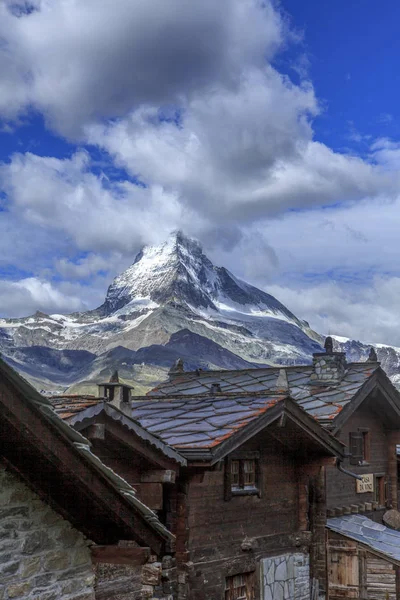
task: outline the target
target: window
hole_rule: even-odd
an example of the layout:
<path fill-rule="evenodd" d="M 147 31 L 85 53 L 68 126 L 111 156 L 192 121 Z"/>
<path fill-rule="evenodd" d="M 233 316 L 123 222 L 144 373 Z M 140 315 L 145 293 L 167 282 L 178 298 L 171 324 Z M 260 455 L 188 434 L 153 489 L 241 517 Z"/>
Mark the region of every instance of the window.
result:
<path fill-rule="evenodd" d="M 226 578 L 225 589 L 225 600 L 254 600 L 254 572 L 249 572 L 251 573 L 240 574 L 229 577 Z"/>
<path fill-rule="evenodd" d="M 386 502 L 386 494 L 385 475 L 381 474 L 383 475 L 375 475 L 375 500 L 378 504 L 380 506 L 385 506 Z"/>
<path fill-rule="evenodd" d="M 246 452 L 239 455 L 234 455 L 225 460 L 225 499 L 229 499 L 234 495 L 245 495 L 247 494 L 260 495 L 259 452 Z"/>
<path fill-rule="evenodd" d="M 370 459 L 370 433 L 368 429 L 359 428 L 357 432 L 351 432 L 349 435 L 350 464 L 357 465 L 368 463 Z"/>
<path fill-rule="evenodd" d="M 243 460 L 243 480 L 244 488 L 254 488 L 256 485 L 256 470 L 255 459 L 251 460 Z"/>

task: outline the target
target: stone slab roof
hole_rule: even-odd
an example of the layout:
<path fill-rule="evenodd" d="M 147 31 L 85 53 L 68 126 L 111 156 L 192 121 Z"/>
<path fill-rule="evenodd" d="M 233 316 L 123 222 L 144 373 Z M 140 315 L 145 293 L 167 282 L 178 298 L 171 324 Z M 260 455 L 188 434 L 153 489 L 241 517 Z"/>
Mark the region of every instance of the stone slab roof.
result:
<path fill-rule="evenodd" d="M 213 448 L 230 437 L 239 430 L 268 411 L 268 410 L 288 395 L 276 393 L 272 395 L 257 395 L 251 394 L 190 397 L 162 398 L 163 399 L 149 398 L 135 399 L 132 403 L 132 416 L 144 428 L 150 432 L 161 437 L 166 443 L 176 448 Z"/>
<path fill-rule="evenodd" d="M 324 424 L 329 424 L 349 402 L 379 367 L 379 363 L 348 363 L 344 377 L 338 384 L 329 386 L 317 385 L 310 379 L 313 370 L 313 366 L 300 366 L 280 368 L 275 367 L 229 371 L 202 371 L 186 372 L 171 381 L 158 386 L 147 394 L 154 400 L 161 397 L 174 397 L 177 403 L 180 396 L 197 395 L 211 395 L 217 400 L 218 394 L 212 395 L 212 386 L 216 384 L 220 385 L 221 394 L 235 394 L 245 396 L 250 393 L 258 392 L 272 397 L 277 393 L 284 392 L 293 399 L 312 416 Z"/>
<path fill-rule="evenodd" d="M 327 520 L 327 527 L 331 530 L 362 543 L 374 551 L 385 555 L 389 558 L 399 562 L 400 564 L 400 532 L 389 528 L 381 524 L 375 522 L 359 514 L 355 514 L 332 518 Z"/>
<path fill-rule="evenodd" d="M 74 394 L 75 395 L 52 396 L 48 398 L 56 413 L 63 419 L 67 419 L 91 407 L 94 407 L 98 404 L 104 401 L 104 399 L 99 397 Z"/>

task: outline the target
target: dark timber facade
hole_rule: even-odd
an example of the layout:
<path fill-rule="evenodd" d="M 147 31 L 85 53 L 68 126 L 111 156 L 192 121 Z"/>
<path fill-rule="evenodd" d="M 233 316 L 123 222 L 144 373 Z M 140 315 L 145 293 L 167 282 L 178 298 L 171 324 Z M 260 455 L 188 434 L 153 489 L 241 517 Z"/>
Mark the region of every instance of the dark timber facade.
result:
<path fill-rule="evenodd" d="M 124 476 L 176 537 L 176 545 L 169 547 L 175 566 L 164 578 L 164 593 L 172 592 L 178 600 L 275 598 L 309 600 L 311 580 L 317 586 L 318 558 L 315 547 L 325 523 L 324 466 L 344 459 L 344 447 L 282 391 L 271 395 L 252 393 L 239 397 L 235 395 L 197 396 L 171 399 L 132 398 L 132 405 L 115 407 L 105 400 L 81 402 L 66 398 L 55 401 L 56 410 L 91 440 L 94 449 L 105 463 Z"/>

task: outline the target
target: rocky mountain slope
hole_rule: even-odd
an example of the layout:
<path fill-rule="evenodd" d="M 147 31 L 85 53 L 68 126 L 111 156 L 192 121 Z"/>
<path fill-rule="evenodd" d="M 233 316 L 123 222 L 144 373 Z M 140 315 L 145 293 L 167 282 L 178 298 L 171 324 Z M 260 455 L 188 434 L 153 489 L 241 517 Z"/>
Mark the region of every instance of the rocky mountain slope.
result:
<path fill-rule="evenodd" d="M 230 368 L 274 364 L 299 364 L 311 361 L 311 354 L 321 349 L 322 337 L 310 329 L 308 323 L 299 319 L 275 298 L 237 278 L 225 268 L 214 266 L 203 252 L 199 243 L 176 231 L 163 245 L 142 248 L 131 267 L 115 278 L 108 289 L 104 303 L 95 310 L 67 315 L 38 313 L 22 319 L 0 319 L 0 351 L 7 360 L 40 388 L 51 390 L 78 389 L 92 390 L 96 381 L 108 376 L 111 370 L 119 368 L 122 378 L 133 383 L 140 392 L 164 378 L 168 367 L 181 356 L 189 368 Z M 336 338 L 337 349 L 345 349 L 353 360 L 362 359 L 369 347 L 358 342 Z M 399 372 L 400 350 L 383 347 L 377 350 L 385 358 L 391 376 Z"/>

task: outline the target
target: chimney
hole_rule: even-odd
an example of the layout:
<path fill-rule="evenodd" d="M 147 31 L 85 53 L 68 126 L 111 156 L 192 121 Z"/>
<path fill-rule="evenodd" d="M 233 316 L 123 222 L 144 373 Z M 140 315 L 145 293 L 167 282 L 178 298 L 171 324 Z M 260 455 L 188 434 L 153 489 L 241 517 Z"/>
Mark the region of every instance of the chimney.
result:
<path fill-rule="evenodd" d="M 176 360 L 176 361 L 170 369 L 168 374 L 169 376 L 169 380 L 171 381 L 180 375 L 184 373 L 184 365 L 183 360 L 180 358 Z"/>
<path fill-rule="evenodd" d="M 345 352 L 333 352 L 333 340 L 329 335 L 324 342 L 325 352 L 317 353 L 313 353 L 313 372 L 310 378 L 310 383 L 314 385 L 334 385 L 339 383 L 342 379 L 345 373 L 347 365 Z"/>
<path fill-rule="evenodd" d="M 122 410 L 126 407 L 130 407 L 131 395 L 131 391 L 133 387 L 119 381 L 119 375 L 116 369 L 111 376 L 108 382 L 105 382 L 98 384 L 98 391 L 99 397 L 105 398 L 109 403 Z"/>

